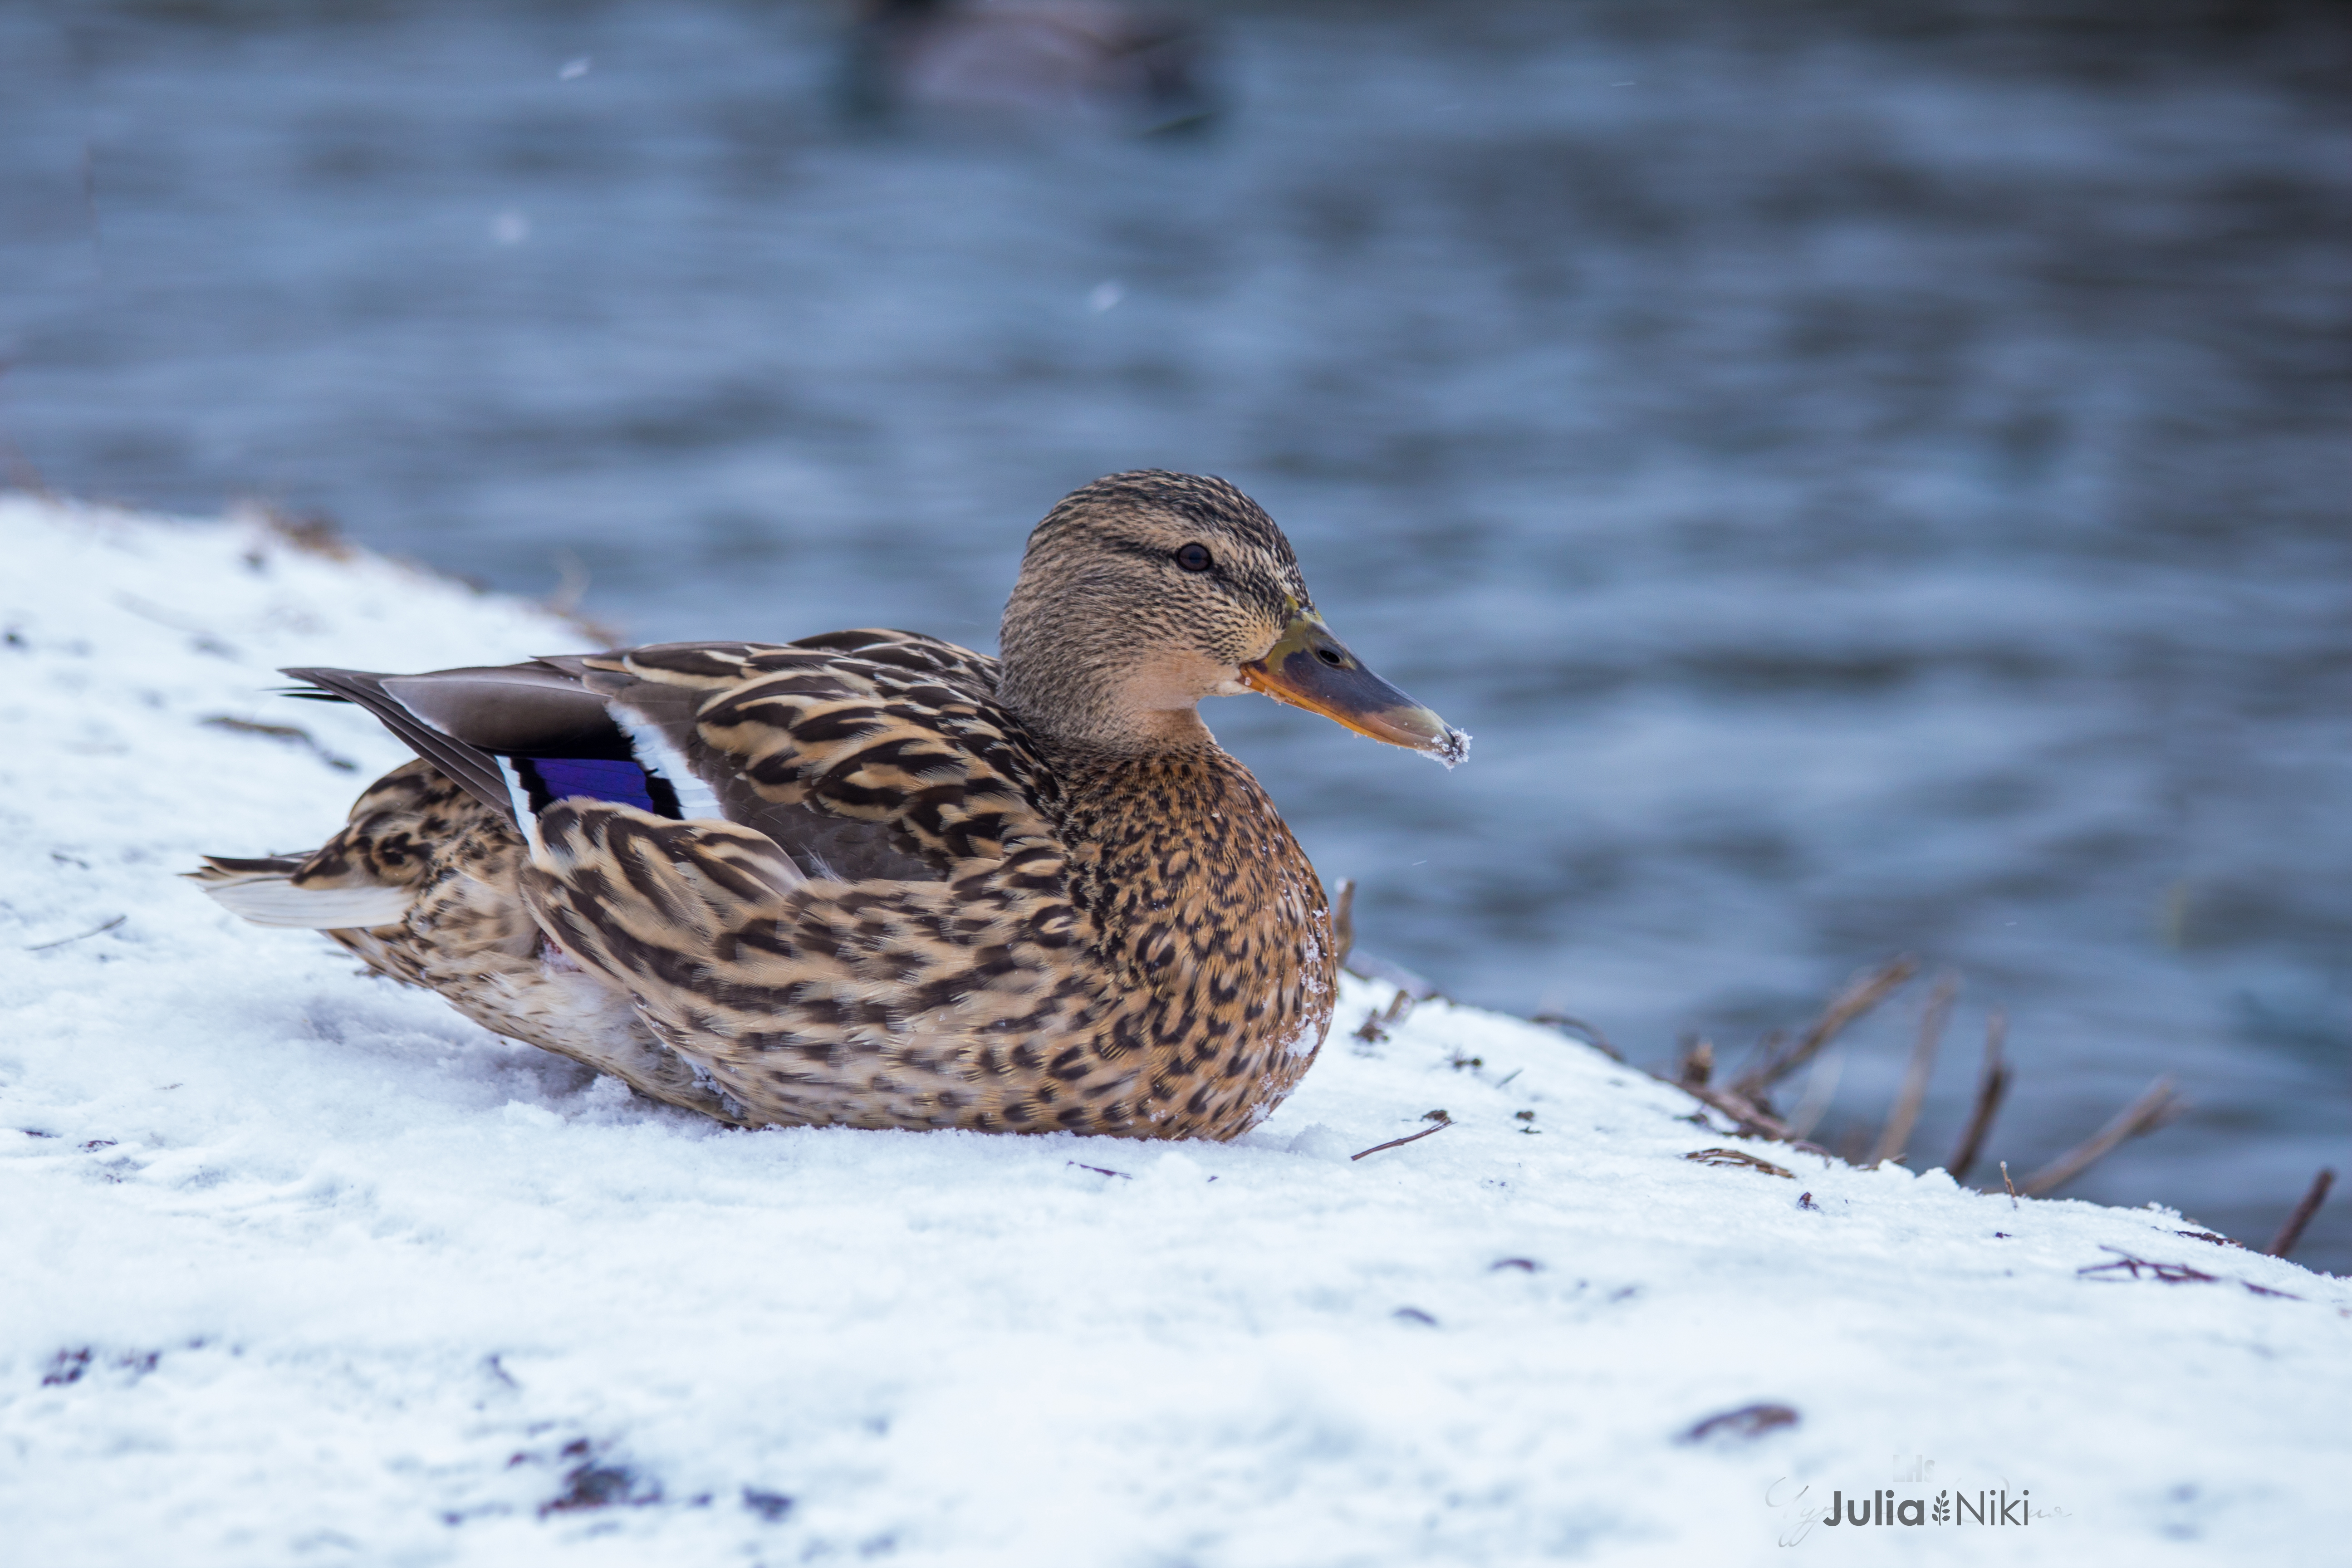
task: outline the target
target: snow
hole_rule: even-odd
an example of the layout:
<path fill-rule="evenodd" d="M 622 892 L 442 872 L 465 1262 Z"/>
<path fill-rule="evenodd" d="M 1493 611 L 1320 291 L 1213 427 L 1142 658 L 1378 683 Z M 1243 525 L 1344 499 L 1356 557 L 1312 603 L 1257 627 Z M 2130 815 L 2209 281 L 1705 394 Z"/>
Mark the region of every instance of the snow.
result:
<path fill-rule="evenodd" d="M 314 553 L 254 519 L 187 523 L 0 496 L 0 1507 L 17 1562 L 81 1564 L 893 1563 L 1305 1568 L 1321 1564 L 1767 1562 L 2320 1562 L 2347 1529 L 2352 1293 L 2345 1282 L 2197 1237 L 2178 1214 L 1974 1194 L 1937 1173 L 1853 1169 L 1701 1125 L 1683 1095 L 1549 1029 L 1431 999 L 1365 1041 L 1351 1033 L 1395 988 L 1350 977 L 1330 1042 L 1296 1096 L 1234 1145 L 715 1127 L 467 1024 L 434 997 L 362 975 L 321 938 L 237 922 L 173 877 L 198 855 L 306 848 L 401 749 L 357 710 L 270 698 L 278 664 L 423 668 L 579 647 L 584 634 L 546 613 L 375 558 Z M 1900 1500 L 2004 1490 L 2030 1525 L 1824 1526 L 1808 1513 L 1881 1489 Z M 1677 1440 L 1705 1418 L 1764 1403 L 1797 1413 L 1780 1426 Z M 2125 1255 L 2211 1275 L 2172 1282 L 2109 1263 Z M 1744 1150 L 1792 1173 L 1687 1159 L 1707 1148 Z M 206 722 L 299 724 L 308 742 Z"/>

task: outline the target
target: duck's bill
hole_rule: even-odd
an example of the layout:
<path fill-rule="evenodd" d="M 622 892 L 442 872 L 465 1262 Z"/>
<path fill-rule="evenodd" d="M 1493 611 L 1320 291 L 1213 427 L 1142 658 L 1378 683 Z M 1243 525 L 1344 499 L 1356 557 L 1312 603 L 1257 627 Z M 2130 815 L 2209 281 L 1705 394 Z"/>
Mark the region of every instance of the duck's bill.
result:
<path fill-rule="evenodd" d="M 1240 679 L 1248 687 L 1279 700 L 1322 715 L 1371 739 L 1427 752 L 1452 767 L 1465 758 L 1470 737 L 1364 667 L 1317 616 L 1302 616 L 1293 618 L 1281 640 L 1260 660 L 1239 667 Z"/>

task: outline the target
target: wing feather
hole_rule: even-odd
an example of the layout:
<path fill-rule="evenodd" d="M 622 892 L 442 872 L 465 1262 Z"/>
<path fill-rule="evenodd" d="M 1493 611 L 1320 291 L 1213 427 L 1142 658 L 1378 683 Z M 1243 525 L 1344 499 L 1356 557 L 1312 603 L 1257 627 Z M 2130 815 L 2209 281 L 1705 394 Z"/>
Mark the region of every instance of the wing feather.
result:
<path fill-rule="evenodd" d="M 719 818 L 769 837 L 796 858 L 801 873 L 845 880 L 935 881 L 964 875 L 1024 843 L 1055 842 L 1051 776 L 1028 737 L 995 700 L 996 662 L 985 656 L 918 634 L 866 628 L 783 645 L 736 642 L 653 645 L 608 654 L 547 656 L 520 665 L 396 676 L 317 668 L 285 672 L 366 709 L 438 770 L 511 821 L 516 817 L 500 756 L 628 757 L 668 779 L 688 819 Z"/>

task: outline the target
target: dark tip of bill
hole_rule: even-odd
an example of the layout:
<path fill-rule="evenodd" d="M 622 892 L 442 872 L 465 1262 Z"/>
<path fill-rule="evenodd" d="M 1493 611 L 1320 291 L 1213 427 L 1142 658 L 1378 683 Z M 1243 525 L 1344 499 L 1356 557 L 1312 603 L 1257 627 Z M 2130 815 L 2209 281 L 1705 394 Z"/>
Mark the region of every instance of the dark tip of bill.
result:
<path fill-rule="evenodd" d="M 1449 726 L 1427 749 L 1425 753 L 1450 770 L 1466 760 L 1472 737 L 1466 731 Z"/>

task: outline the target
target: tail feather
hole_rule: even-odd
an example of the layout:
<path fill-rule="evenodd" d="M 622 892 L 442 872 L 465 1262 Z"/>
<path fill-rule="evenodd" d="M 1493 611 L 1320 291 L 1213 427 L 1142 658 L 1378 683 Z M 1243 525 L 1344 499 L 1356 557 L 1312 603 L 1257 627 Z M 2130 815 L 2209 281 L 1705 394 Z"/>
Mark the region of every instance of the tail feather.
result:
<path fill-rule="evenodd" d="M 224 907 L 252 923 L 273 927 L 321 930 L 366 929 L 397 924 L 404 921 L 415 896 L 414 889 L 377 883 L 298 886 L 293 879 L 307 858 L 299 856 L 249 858 L 206 857 L 206 868 L 185 875 Z"/>

